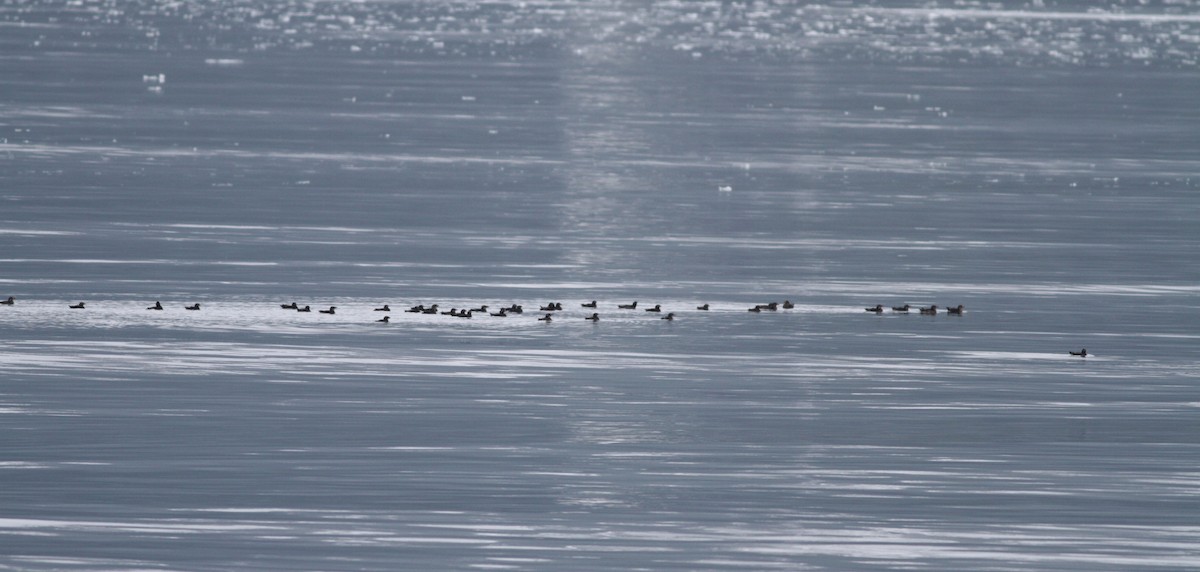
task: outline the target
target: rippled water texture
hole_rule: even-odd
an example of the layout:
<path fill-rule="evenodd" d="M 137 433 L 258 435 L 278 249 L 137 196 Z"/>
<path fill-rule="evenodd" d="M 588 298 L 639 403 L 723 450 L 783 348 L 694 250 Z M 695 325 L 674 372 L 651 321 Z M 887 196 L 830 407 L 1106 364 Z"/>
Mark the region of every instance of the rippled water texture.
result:
<path fill-rule="evenodd" d="M 1194 570 L 1200 568 L 1200 351 L 1199 114 L 1200 4 L 1175 2 L 288 2 L 0 1 L 0 301 L 0 332 L 0 568 L 18 570 Z M 488 306 L 468 319 L 439 313 Z M 562 302 L 547 323 L 538 307 Z M 437 315 L 403 311 L 437 303 Z M 516 303 L 524 314 L 488 315 Z M 771 301 L 794 306 L 747 312 Z"/>

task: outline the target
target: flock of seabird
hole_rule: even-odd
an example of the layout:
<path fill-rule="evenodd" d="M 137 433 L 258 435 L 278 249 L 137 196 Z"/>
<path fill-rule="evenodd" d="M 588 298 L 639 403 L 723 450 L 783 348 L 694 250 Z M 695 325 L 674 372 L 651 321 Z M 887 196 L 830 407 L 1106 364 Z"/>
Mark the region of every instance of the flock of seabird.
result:
<path fill-rule="evenodd" d="M 938 314 L 939 305 L 932 305 L 930 307 L 918 308 L 919 313 L 923 315 L 934 315 Z M 950 315 L 963 315 L 964 306 L 960 304 L 954 307 L 948 307 L 943 309 Z M 909 313 L 912 308 L 909 304 L 897 307 L 891 307 L 891 311 L 895 313 Z M 867 312 L 881 314 L 885 311 L 882 304 L 875 305 L 877 306 L 865 308 Z"/>
<path fill-rule="evenodd" d="M 471 318 L 476 314 L 487 315 L 493 317 L 505 317 L 524 314 L 523 306 L 515 303 L 491 313 L 487 304 L 474 308 L 453 308 L 443 312 L 436 303 L 428 306 L 423 304 L 411 307 L 403 312 L 433 315 L 444 315 L 460 318 Z M 747 311 L 756 313 L 794 308 L 794 304 L 788 299 L 782 303 L 774 302 L 752 306 Z M 539 307 L 539 312 L 544 314 L 536 320 L 544 322 L 553 322 L 554 312 L 563 311 L 562 302 L 551 302 Z M 299 312 L 312 312 L 310 305 L 301 306 L 295 302 L 280 305 L 281 309 Z M 933 305 L 927 307 L 914 308 L 922 315 L 935 315 L 939 313 L 939 306 Z M 617 310 L 638 311 L 638 300 L 628 304 L 617 304 Z M 950 315 L 963 315 L 964 306 L 960 304 L 956 306 L 943 308 Z M 909 313 L 913 308 L 908 304 L 890 307 L 892 313 Z M 883 304 L 865 308 L 867 313 L 882 314 L 885 310 Z M 656 304 L 652 307 L 641 309 L 646 312 L 660 314 L 664 312 L 661 304 Z M 580 304 L 584 309 L 599 309 L 598 302 L 594 300 Z M 594 322 L 600 321 L 599 312 L 594 312 L 582 319 Z M 157 300 L 152 306 L 145 308 L 152 311 L 162 311 L 165 307 Z M 1086 349 L 1068 352 L 1071 356 L 1087 357 L 1088 353 Z M 184 306 L 184 310 L 197 311 L 201 309 L 200 302 Z M 336 313 L 336 306 L 331 306 L 327 309 L 318 310 L 319 313 L 332 315 Z M 15 305 L 15 299 L 12 295 L 5 300 L 0 300 L 0 305 Z M 389 304 L 384 304 L 380 307 L 373 309 L 377 312 L 392 312 Z M 659 319 L 673 321 L 676 316 L 674 312 L 667 312 Z M 68 305 L 69 309 L 86 309 L 84 301 L 76 304 Z M 383 323 L 390 323 L 390 315 L 384 315 L 374 322 Z M 710 305 L 706 303 L 695 308 L 700 311 L 709 311 Z"/>
<path fill-rule="evenodd" d="M 487 304 L 474 308 L 452 308 L 448 310 L 442 310 L 437 303 L 428 306 L 421 304 L 402 311 L 406 313 L 413 313 L 435 315 L 445 315 L 460 318 L 471 318 L 477 314 L 493 317 L 507 317 L 525 313 L 524 306 L 515 303 L 492 312 Z M 546 322 L 553 322 L 554 312 L 564 311 L 563 303 L 559 302 L 551 302 L 538 307 L 538 312 L 544 314 L 536 320 Z M 617 309 L 628 310 L 637 310 L 637 301 L 630 304 L 619 304 Z M 307 311 L 308 306 L 297 308 L 298 304 L 294 303 L 280 305 L 285 309 L 297 309 L 301 311 Z M 580 304 L 583 308 L 598 309 L 598 301 L 593 301 Z M 594 312 L 583 319 L 595 322 L 600 320 L 599 312 Z M 647 312 L 662 313 L 661 304 L 657 304 L 652 308 L 643 308 Z M 392 308 L 387 304 L 373 310 L 379 312 L 391 312 Z M 675 320 L 675 315 L 672 311 L 659 318 L 665 320 Z M 389 323 L 390 315 L 385 315 L 375 322 Z M 323 311 L 331 314 L 335 307 L 331 307 L 329 311 Z M 703 309 L 707 309 L 707 305 Z"/>

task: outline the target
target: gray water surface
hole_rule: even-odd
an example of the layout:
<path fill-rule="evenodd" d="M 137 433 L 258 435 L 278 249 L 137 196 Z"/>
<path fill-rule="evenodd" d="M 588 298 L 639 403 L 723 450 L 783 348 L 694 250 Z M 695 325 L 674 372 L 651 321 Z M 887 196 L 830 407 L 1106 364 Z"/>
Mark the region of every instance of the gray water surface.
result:
<path fill-rule="evenodd" d="M 1199 199 L 1200 4 L 1126 3 L 685 3 L 99 2 L 0 2 L 0 295 L 0 329 L 0 568 L 19 570 L 1189 570 L 1200 568 Z M 523 304 L 524 315 L 460 318 L 402 311 L 436 302 L 442 310 Z M 916 306 L 965 306 L 964 315 L 918 315 Z M 795 308 L 748 312 L 750 306 L 789 300 Z M 309 314 L 279 308 L 290 301 L 313 306 Z M 537 307 L 562 302 L 548 324 Z M 864 312 L 909 303 L 914 312 Z"/>

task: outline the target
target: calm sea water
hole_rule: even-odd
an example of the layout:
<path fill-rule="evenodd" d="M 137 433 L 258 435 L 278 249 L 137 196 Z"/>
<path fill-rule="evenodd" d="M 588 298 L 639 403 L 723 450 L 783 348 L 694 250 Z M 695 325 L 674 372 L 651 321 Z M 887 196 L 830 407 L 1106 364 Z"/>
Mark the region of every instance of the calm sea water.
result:
<path fill-rule="evenodd" d="M 82 1 L 0 2 L 0 294 L 17 299 L 0 314 L 0 568 L 18 570 L 766 570 L 1192 570 L 1200 568 L 1200 198 L 1200 6 L 1194 2 L 806 3 L 669 3 L 115 2 Z M 442 309 L 524 305 L 526 314 L 466 319 L 401 311 L 434 302 Z M 864 312 L 904 304 L 966 307 L 962 316 Z M 750 306 L 787 300 L 796 307 L 753 313 Z M 281 310 L 290 301 L 337 314 Z M 562 302 L 549 324 L 536 307 Z"/>

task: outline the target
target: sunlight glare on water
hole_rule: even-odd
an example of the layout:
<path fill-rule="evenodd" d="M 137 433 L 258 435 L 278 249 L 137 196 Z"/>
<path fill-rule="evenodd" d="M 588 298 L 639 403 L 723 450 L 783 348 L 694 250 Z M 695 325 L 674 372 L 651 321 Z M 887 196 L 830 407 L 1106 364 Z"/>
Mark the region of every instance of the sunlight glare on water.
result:
<path fill-rule="evenodd" d="M 1200 20 L 1196 2 L 752 2 L 111 2 L 49 0 L 0 4 L 0 276 L 0 329 L 0 566 L 17 570 L 1190 570 L 1200 568 L 1197 297 Z"/>

